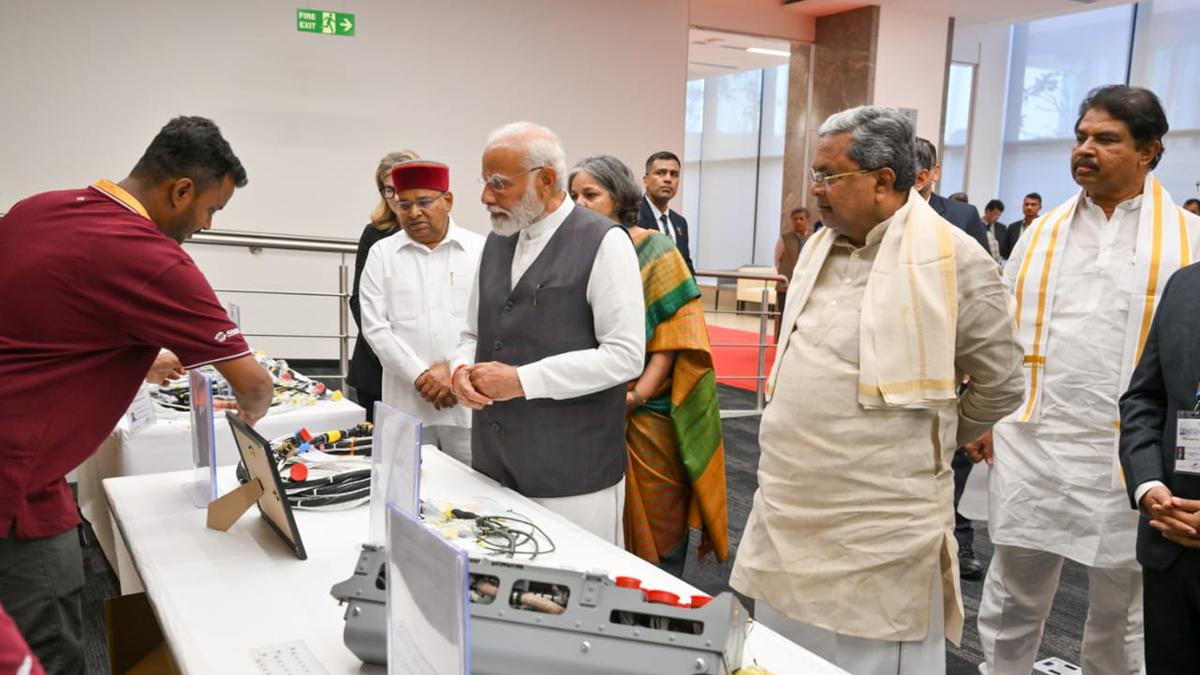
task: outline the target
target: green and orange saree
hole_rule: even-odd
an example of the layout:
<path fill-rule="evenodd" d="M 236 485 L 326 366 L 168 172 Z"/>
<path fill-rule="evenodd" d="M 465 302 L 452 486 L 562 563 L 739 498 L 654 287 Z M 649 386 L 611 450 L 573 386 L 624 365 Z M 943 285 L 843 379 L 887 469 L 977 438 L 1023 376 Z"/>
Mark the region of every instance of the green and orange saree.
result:
<path fill-rule="evenodd" d="M 664 351 L 676 352 L 671 374 L 645 403 L 631 412 L 626 433 L 628 459 L 624 521 L 625 546 L 636 555 L 657 564 L 662 557 L 679 555 L 680 547 L 686 550 L 689 527 L 701 530 L 700 558 L 712 551 L 721 562 L 729 556 L 724 452 L 714 371 L 699 289 L 671 239 L 659 233 L 646 230 L 633 235 L 642 277 L 646 310 L 647 355 Z"/>

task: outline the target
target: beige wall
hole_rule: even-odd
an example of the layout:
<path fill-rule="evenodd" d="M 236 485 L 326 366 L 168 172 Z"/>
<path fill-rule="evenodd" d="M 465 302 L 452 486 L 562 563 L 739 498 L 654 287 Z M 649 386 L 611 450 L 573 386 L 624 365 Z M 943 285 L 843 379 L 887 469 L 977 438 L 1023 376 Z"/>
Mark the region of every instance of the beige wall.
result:
<path fill-rule="evenodd" d="M 217 228 L 356 238 L 376 200 L 372 172 L 382 153 L 403 146 L 451 164 L 457 218 L 468 227 L 483 232 L 489 225 L 478 200 L 479 155 L 489 129 L 511 120 L 532 119 L 558 130 L 571 161 L 589 153 L 611 153 L 634 165 L 658 147 L 682 147 L 689 0 L 609 0 L 565 6 L 557 0 L 514 0 L 505 3 L 345 0 L 320 6 L 357 14 L 357 36 L 334 37 L 296 32 L 294 4 L 222 0 L 200 3 L 124 0 L 98 9 L 94 2 L 66 1 L 15 3 L 5 11 L 6 35 L 0 42 L 0 126 L 0 213 L 21 197 L 40 191 L 82 185 L 103 176 L 118 179 L 126 174 L 161 125 L 176 114 L 201 114 L 216 120 L 247 168 L 250 181 L 216 220 Z"/>
<path fill-rule="evenodd" d="M 940 148 L 941 119 L 944 113 L 943 94 L 948 41 L 949 16 L 942 14 L 931 14 L 885 5 L 880 7 L 880 19 L 876 53 L 873 104 L 878 105 L 918 110 L 917 134 L 930 140 Z"/>
<path fill-rule="evenodd" d="M 6 35 L 0 42 L 0 213 L 28 194 L 124 177 L 162 124 L 177 114 L 199 114 L 215 118 L 248 170 L 249 183 L 214 220 L 218 229 L 357 238 L 376 202 L 372 173 L 383 152 L 406 146 L 451 165 L 456 221 L 472 230 L 487 231 L 488 219 L 478 200 L 479 157 L 489 129 L 506 122 L 526 118 L 552 126 L 562 135 L 569 162 L 591 153 L 611 153 L 636 167 L 655 149 L 683 146 L 689 0 L 613 0 L 565 5 L 557 0 L 514 0 L 504 3 L 341 0 L 319 6 L 357 14 L 355 37 L 334 37 L 296 32 L 294 4 L 225 0 L 197 3 L 125 0 L 102 7 L 77 0 L 11 3 L 5 10 Z M 336 256 L 191 246 L 187 247 L 214 286 L 336 292 Z M 333 301 L 223 295 L 241 303 L 246 332 L 338 332 Z M 335 341 L 254 338 L 253 346 L 288 358 L 334 358 Z"/>

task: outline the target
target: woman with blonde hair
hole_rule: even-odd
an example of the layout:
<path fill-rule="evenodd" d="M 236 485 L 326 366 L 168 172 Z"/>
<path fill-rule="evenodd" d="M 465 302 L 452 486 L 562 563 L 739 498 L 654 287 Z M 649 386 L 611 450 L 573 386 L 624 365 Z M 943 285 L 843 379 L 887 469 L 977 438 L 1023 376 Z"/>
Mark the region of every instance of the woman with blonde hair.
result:
<path fill-rule="evenodd" d="M 667 235 L 637 226 L 642 196 L 630 168 L 612 156 L 590 156 L 580 161 L 570 172 L 568 185 L 571 199 L 627 227 L 636 250 L 643 284 L 646 316 L 647 363 L 641 376 L 630 384 L 627 399 L 628 420 L 626 431 L 627 456 L 624 538 L 626 549 L 678 576 L 682 575 L 691 527 L 701 532 L 700 558 L 712 550 L 720 562 L 729 556 L 724 453 L 711 352 L 698 288 L 679 250 Z"/>
<path fill-rule="evenodd" d="M 357 250 L 352 292 L 348 302 L 359 334 L 350 364 L 346 382 L 355 389 L 355 400 L 366 409 L 367 420 L 373 420 L 374 403 L 382 398 L 382 366 L 368 343 L 361 335 L 361 316 L 359 298 L 360 280 L 371 246 L 400 230 L 397 218 L 394 189 L 391 174 L 393 168 L 403 162 L 421 159 L 413 150 L 404 149 L 388 153 L 380 160 L 374 175 L 377 191 L 380 196 L 379 202 L 370 215 L 370 221 L 361 234 Z"/>

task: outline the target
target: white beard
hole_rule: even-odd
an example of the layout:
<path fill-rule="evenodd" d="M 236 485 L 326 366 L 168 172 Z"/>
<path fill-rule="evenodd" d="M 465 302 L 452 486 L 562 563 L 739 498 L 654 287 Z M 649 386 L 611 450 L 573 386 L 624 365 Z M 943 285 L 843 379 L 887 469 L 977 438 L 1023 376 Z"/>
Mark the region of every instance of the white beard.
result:
<path fill-rule="evenodd" d="M 545 213 L 545 206 L 538 198 L 536 191 L 536 184 L 531 180 L 525 192 L 518 203 L 510 211 L 494 205 L 487 208 L 491 217 L 493 231 L 500 236 L 506 237 L 514 235 L 527 228 L 542 217 Z"/>

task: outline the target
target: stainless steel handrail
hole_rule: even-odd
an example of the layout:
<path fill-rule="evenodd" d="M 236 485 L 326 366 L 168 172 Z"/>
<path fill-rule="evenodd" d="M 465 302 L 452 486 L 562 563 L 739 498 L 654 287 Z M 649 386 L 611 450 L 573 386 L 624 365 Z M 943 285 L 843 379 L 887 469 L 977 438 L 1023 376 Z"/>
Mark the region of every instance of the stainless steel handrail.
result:
<path fill-rule="evenodd" d="M 357 242 L 351 239 L 234 231 L 202 231 L 193 235 L 188 244 L 249 248 L 252 253 L 267 249 L 307 251 L 340 254 L 342 259 L 338 267 L 338 292 L 307 292 L 276 290 L 226 288 L 214 289 L 221 293 L 339 298 L 338 334 L 302 333 L 245 333 L 250 337 L 269 337 L 311 339 L 337 339 L 339 343 L 339 378 L 344 382 L 348 371 L 350 351 L 350 317 L 348 300 L 351 286 L 350 270 L 345 261 L 345 255 L 357 253 Z M 710 311 L 717 314 L 757 314 L 759 318 L 759 334 L 757 343 L 745 344 L 729 344 L 719 343 L 712 345 L 739 348 L 756 348 L 758 353 L 757 373 L 753 376 L 717 376 L 717 380 L 755 380 L 756 407 L 749 410 L 721 410 L 722 418 L 747 416 L 761 414 L 765 404 L 765 361 L 767 348 L 773 345 L 767 342 L 768 319 L 779 314 L 769 309 L 769 286 L 763 286 L 759 311 L 754 313 L 737 310 L 722 310 L 716 306 Z M 787 282 L 786 277 L 776 274 L 745 273 L 733 271 L 696 270 L 696 277 L 740 280 L 744 279 L 768 282 Z"/>
<path fill-rule="evenodd" d="M 347 254 L 357 254 L 358 242 L 350 239 L 324 238 L 286 234 L 274 234 L 232 231 L 201 231 L 192 236 L 186 243 L 193 244 L 248 248 L 252 254 L 268 249 L 304 251 L 340 254 L 340 261 L 338 267 L 338 292 L 306 292 L 278 290 L 227 288 L 213 289 L 221 293 L 314 297 L 329 297 L 338 299 L 338 331 L 335 335 L 316 333 L 244 333 L 248 337 L 259 337 L 305 339 L 338 339 L 339 363 L 339 372 L 335 379 L 341 380 L 344 388 L 349 366 L 350 344 L 349 322 L 350 270 L 345 259 Z"/>
<path fill-rule="evenodd" d="M 213 290 L 217 292 L 247 294 L 274 295 L 310 297 L 342 297 L 342 293 L 332 292 L 311 292 L 289 291 L 265 290 L 240 289 L 226 288 L 214 288 Z"/>
<path fill-rule="evenodd" d="M 219 232 L 203 231 L 193 235 L 186 243 L 197 244 L 242 247 L 253 249 L 277 249 L 352 254 L 357 252 L 357 242 L 349 239 L 321 238 L 292 235 L 284 235 L 223 231 Z"/>
<path fill-rule="evenodd" d="M 775 311 L 769 310 L 770 286 L 765 283 L 761 291 L 759 311 L 757 313 L 759 317 L 759 330 L 757 344 L 718 344 L 712 345 L 739 348 L 757 348 L 757 368 L 755 376 L 723 376 L 717 375 L 716 379 L 725 381 L 755 379 L 756 408 L 749 410 L 722 409 L 720 413 L 722 418 L 751 416 L 761 414 L 765 407 L 766 349 L 772 345 L 767 342 L 768 319 L 778 315 L 782 308 Z M 784 275 L 707 270 L 696 270 L 695 277 L 709 277 L 719 279 L 752 280 L 768 282 L 788 282 Z M 733 313 L 739 315 L 746 314 L 740 310 L 721 310 L 716 305 L 719 300 L 719 293 L 714 302 L 713 312 L 718 314 Z"/>

